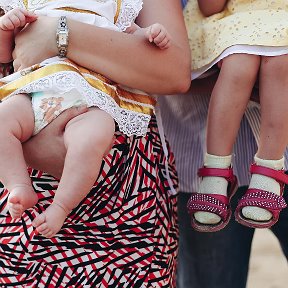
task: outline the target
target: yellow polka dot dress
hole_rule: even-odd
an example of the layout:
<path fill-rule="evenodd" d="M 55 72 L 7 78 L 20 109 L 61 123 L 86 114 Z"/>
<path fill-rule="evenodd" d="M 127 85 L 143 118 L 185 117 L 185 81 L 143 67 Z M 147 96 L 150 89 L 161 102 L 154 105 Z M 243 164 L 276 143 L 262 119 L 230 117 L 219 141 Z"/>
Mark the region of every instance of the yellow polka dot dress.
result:
<path fill-rule="evenodd" d="M 192 56 L 191 69 L 192 67 L 192 78 L 195 79 L 220 60 L 229 55 L 235 53 L 243 53 L 270 56 L 284 55 L 288 53 L 288 0 L 230 0 L 223 11 L 208 17 L 203 16 L 198 6 L 197 0 L 189 0 L 184 10 L 184 17 L 187 29 Z"/>

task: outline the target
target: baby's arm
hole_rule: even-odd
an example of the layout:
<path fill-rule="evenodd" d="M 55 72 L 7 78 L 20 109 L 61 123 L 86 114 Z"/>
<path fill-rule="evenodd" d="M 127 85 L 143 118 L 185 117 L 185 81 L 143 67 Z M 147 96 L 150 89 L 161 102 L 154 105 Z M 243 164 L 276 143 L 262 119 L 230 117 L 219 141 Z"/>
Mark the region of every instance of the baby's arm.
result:
<path fill-rule="evenodd" d="M 130 26 L 130 27 L 126 29 L 125 33 L 133 34 L 136 33 L 140 33 L 144 34 L 147 39 L 152 43 L 152 42 L 158 47 L 161 49 L 165 49 L 169 48 L 170 44 L 171 37 L 169 33 L 167 31 L 164 26 L 158 23 L 153 24 L 148 27 L 144 28 L 139 27 L 139 26 L 134 23 Z"/>
<path fill-rule="evenodd" d="M 5 14 L 4 16 L 0 17 L 0 44 L 1 42 L 0 49 L 0 63 L 9 63 L 12 59 L 12 53 L 14 46 L 14 38 L 15 34 L 21 30 L 27 23 L 31 23 L 37 19 L 37 16 L 33 13 L 23 9 L 15 8 Z"/>
<path fill-rule="evenodd" d="M 207 17 L 220 12 L 223 11 L 224 8 L 228 0 L 198 0 L 198 4 L 201 11 L 203 15 Z"/>

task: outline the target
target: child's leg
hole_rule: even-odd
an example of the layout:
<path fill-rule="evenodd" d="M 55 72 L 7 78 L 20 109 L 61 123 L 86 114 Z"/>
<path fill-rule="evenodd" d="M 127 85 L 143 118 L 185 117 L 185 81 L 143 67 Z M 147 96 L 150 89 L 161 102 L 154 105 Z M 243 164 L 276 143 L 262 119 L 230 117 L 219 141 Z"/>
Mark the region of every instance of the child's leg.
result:
<path fill-rule="evenodd" d="M 252 89 L 257 77 L 260 63 L 260 56 L 241 54 L 234 54 L 224 59 L 219 76 L 212 93 L 208 113 L 207 138 L 207 152 L 203 166 L 210 168 L 228 168 L 231 164 L 232 152 L 233 146 L 242 117 L 248 103 Z M 204 177 L 200 185 L 199 193 L 212 194 L 219 194 L 227 196 L 227 189 L 228 183 L 226 179 L 222 177 Z M 221 221 L 219 216 L 213 213 L 200 211 L 195 213 L 194 217 L 199 222 L 205 224 L 215 224 Z"/>
<path fill-rule="evenodd" d="M 261 62 L 260 75 L 260 88 L 261 116 L 261 124 L 259 145 L 255 160 L 256 164 L 277 170 L 283 169 L 284 165 L 284 161 L 283 154 L 288 142 L 288 115 L 287 111 L 288 103 L 288 55 L 273 57 L 263 57 Z M 280 186 L 277 181 L 269 177 L 257 174 L 253 174 L 251 180 L 249 188 L 262 189 L 280 195 Z M 267 221 L 273 216 L 270 212 L 262 208 L 248 206 L 242 209 L 242 214 L 247 218 L 258 221 Z"/>
<path fill-rule="evenodd" d="M 115 126 L 113 118 L 107 113 L 99 109 L 93 108 L 87 112 L 72 119 L 65 128 L 64 139 L 67 150 L 63 172 L 61 179 L 52 204 L 48 208 L 45 212 L 41 214 L 34 220 L 33 224 L 42 235 L 46 237 L 52 237 L 60 230 L 67 216 L 85 197 L 90 191 L 98 176 L 103 157 L 111 145 L 115 130 Z"/>
<path fill-rule="evenodd" d="M 0 104 L 0 152 L 0 180 L 9 191 L 8 202 L 8 208 L 10 213 L 13 218 L 20 218 L 24 210 L 33 206 L 37 203 L 38 198 L 31 185 L 31 181 L 27 171 L 27 166 L 23 154 L 21 142 L 28 140 L 32 135 L 34 127 L 34 115 L 32 109 L 30 98 L 26 95 L 16 95 L 6 100 Z"/>

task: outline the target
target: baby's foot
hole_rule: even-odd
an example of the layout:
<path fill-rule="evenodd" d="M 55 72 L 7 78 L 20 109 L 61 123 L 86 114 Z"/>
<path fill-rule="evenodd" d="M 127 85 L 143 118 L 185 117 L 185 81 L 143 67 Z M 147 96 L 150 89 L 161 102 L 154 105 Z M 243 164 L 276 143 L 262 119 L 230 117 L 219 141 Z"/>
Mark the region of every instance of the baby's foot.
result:
<path fill-rule="evenodd" d="M 50 238 L 54 236 L 59 232 L 62 227 L 67 216 L 70 212 L 66 207 L 61 204 L 60 204 L 53 202 L 47 209 L 46 211 L 36 217 L 32 223 L 32 224 L 40 234 L 47 238 Z"/>
<path fill-rule="evenodd" d="M 12 218 L 17 219 L 15 218 L 20 218 L 25 210 L 32 207 L 38 202 L 38 198 L 37 195 L 33 189 L 30 185 L 18 185 L 13 189 L 9 192 L 9 194 L 7 204 L 8 209 L 10 214 Z"/>

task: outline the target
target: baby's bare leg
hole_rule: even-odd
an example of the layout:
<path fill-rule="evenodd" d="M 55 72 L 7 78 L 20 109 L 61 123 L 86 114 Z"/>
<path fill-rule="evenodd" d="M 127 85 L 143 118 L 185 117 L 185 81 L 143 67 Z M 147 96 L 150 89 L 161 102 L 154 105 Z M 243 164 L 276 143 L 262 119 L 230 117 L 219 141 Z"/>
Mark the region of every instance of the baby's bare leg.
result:
<path fill-rule="evenodd" d="M 68 214 L 74 208 L 81 202 L 90 191 L 98 176 L 103 158 L 107 150 L 111 145 L 115 130 L 115 126 L 113 118 L 105 112 L 99 109 L 93 108 L 87 112 L 74 118 L 67 124 L 64 135 L 64 139 L 67 150 L 63 173 L 57 190 L 53 202 L 44 213 L 40 214 L 34 221 L 33 224 L 42 235 L 49 238 L 54 236 L 61 228 Z"/>
<path fill-rule="evenodd" d="M 32 135 L 34 127 L 34 115 L 32 109 L 30 98 L 26 95 L 17 95 L 6 100 L 0 104 L 0 164 L 0 180 L 9 191 L 8 202 L 8 208 L 10 213 L 13 218 L 19 218 L 25 210 L 33 206 L 37 203 L 38 198 L 31 185 L 31 181 L 27 171 L 27 166 L 23 154 L 21 142 L 28 140 Z"/>

